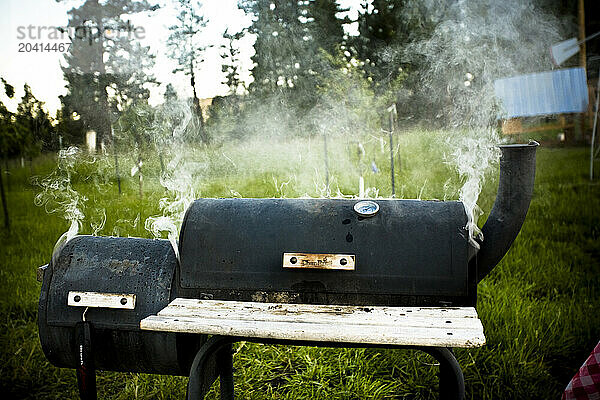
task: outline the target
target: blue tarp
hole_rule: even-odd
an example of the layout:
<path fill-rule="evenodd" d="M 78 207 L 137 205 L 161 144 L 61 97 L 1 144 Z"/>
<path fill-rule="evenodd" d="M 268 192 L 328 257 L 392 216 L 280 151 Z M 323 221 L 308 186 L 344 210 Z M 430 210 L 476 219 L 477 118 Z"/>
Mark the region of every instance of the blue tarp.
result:
<path fill-rule="evenodd" d="M 571 68 L 546 72 L 523 75 L 495 80 L 494 87 L 496 96 L 500 101 L 504 113 L 501 115 L 505 118 L 570 113 L 586 112 L 588 104 L 588 92 L 586 76 L 584 68 Z"/>

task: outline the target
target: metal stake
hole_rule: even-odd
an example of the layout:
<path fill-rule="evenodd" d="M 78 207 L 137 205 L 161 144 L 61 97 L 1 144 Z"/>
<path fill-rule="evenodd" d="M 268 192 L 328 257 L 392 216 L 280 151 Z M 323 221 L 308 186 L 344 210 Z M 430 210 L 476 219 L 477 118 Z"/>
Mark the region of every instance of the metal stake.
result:
<path fill-rule="evenodd" d="M 390 122 L 389 136 L 390 148 L 390 158 L 391 172 L 390 170 L 391 179 L 392 197 L 395 197 L 395 177 L 394 164 L 393 143 L 394 121 L 394 116 L 397 112 L 395 103 L 386 109 L 389 113 L 390 118 L 389 122 Z"/>
<path fill-rule="evenodd" d="M 326 175 L 326 197 L 330 197 L 329 178 L 329 172 L 328 159 L 327 140 L 327 136 L 325 130 L 323 130 L 322 133 L 323 137 L 324 153 L 325 171 Z"/>
<path fill-rule="evenodd" d="M 112 125 L 111 126 L 111 131 L 112 141 L 115 163 L 115 169 L 116 177 L 118 185 L 118 191 L 120 195 L 122 193 L 121 188 L 120 173 L 119 175 L 118 159 L 117 155 L 116 142 L 114 134 L 114 129 Z"/>

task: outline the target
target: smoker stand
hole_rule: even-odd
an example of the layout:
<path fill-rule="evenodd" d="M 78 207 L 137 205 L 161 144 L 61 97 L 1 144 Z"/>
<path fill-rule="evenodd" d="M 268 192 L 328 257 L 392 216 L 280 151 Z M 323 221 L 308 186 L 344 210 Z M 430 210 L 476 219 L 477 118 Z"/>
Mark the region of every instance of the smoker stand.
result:
<path fill-rule="evenodd" d="M 441 399 L 463 399 L 465 394 L 464 379 L 461 369 L 451 350 L 452 347 L 478 347 L 486 344 L 482 326 L 474 307 L 454 307 L 448 308 L 426 307 L 375 307 L 268 303 L 189 299 L 177 298 L 156 315 L 143 319 L 140 324 L 142 330 L 214 335 L 199 350 L 191 366 L 187 400 L 202 399 L 212 383 L 207 380 L 204 372 L 208 359 L 215 356 L 217 369 L 220 378 L 222 399 L 234 399 L 231 343 L 239 341 L 249 341 L 258 343 L 329 347 L 411 348 L 421 350 L 433 356 L 440 363 L 439 390 Z"/>

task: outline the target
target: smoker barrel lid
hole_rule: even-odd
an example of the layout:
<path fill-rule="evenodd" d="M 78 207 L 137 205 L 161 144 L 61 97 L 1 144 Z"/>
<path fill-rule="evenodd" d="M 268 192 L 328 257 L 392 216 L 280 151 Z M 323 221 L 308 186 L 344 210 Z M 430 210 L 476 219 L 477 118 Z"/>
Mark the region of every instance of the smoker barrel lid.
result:
<path fill-rule="evenodd" d="M 201 289 L 202 293 L 246 292 L 327 293 L 447 296 L 469 296 L 467 217 L 462 203 L 455 201 L 447 202 L 407 200 L 372 200 L 380 209 L 370 218 L 359 215 L 354 208 L 359 200 L 344 199 L 199 199 L 190 206 L 183 222 L 180 238 L 180 252 L 179 283 L 183 289 Z M 322 255 L 355 255 L 355 270 L 331 270 L 307 268 L 283 268 L 283 258 L 286 253 L 303 253 Z"/>

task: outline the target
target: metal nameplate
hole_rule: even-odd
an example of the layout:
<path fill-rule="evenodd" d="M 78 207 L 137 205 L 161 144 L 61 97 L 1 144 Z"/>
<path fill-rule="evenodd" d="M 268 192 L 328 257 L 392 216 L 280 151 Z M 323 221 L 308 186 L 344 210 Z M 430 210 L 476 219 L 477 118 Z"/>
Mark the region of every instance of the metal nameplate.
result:
<path fill-rule="evenodd" d="M 68 306 L 70 306 L 104 308 L 125 309 L 135 309 L 136 294 L 119 294 L 90 292 L 80 292 L 70 291 L 68 294 Z"/>
<path fill-rule="evenodd" d="M 298 253 L 284 253 L 283 258 L 283 268 L 298 268 L 317 269 L 340 270 L 355 270 L 355 255 L 343 254 L 320 254 Z"/>

